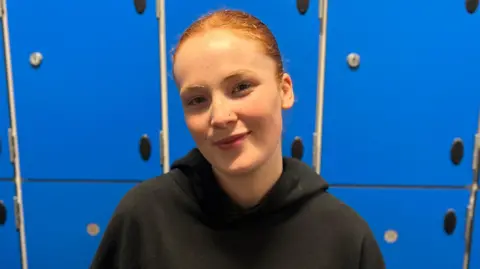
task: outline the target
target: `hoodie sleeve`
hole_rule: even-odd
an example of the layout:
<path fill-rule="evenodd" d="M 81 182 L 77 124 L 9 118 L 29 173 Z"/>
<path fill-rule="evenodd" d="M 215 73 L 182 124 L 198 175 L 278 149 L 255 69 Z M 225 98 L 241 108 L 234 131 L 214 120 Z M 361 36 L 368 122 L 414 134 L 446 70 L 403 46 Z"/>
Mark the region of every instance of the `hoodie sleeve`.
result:
<path fill-rule="evenodd" d="M 384 269 L 386 268 L 384 260 L 379 246 L 371 230 L 368 228 L 367 232 L 363 238 L 359 269 Z"/>
<path fill-rule="evenodd" d="M 124 210 L 120 204 L 110 221 L 105 231 L 99 246 L 89 269 L 134 269 L 141 268 L 140 265 L 141 243 L 140 226 L 133 213 L 133 210 Z"/>

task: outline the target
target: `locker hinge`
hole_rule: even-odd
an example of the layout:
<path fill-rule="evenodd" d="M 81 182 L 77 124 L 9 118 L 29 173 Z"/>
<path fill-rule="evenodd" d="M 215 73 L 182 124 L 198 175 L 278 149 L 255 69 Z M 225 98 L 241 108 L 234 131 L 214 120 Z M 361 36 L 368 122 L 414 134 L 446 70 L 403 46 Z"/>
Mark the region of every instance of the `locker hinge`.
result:
<path fill-rule="evenodd" d="M 315 171 L 317 170 L 317 162 L 318 164 L 317 157 L 317 153 L 316 155 L 317 149 L 317 143 L 316 145 L 317 137 L 317 133 L 315 132 L 314 131 L 313 136 L 312 157 L 312 161 L 313 165 L 312 166 Z"/>
<path fill-rule="evenodd" d="M 156 18 L 159 19 L 161 18 L 161 5 L 160 1 L 162 0 L 156 0 Z M 1 1 L 3 0 L 0 0 Z"/>
<path fill-rule="evenodd" d="M 12 164 L 15 163 L 16 159 L 15 145 L 16 137 L 14 136 L 11 128 L 9 128 L 8 131 L 8 140 L 9 144 L 10 160 Z M 1 1 L 3 0 L 0 0 Z"/>
<path fill-rule="evenodd" d="M 15 196 L 14 199 L 14 210 L 15 224 L 17 232 L 20 231 L 20 204 L 19 204 L 17 196 Z"/>
<path fill-rule="evenodd" d="M 478 132 L 475 136 L 474 148 L 473 163 L 473 170 L 475 171 L 478 169 L 480 169 L 480 167 L 478 167 L 479 163 L 480 154 L 480 130 L 479 130 L 479 134 Z M 479 129 L 480 129 L 480 122 L 479 124 Z"/>
<path fill-rule="evenodd" d="M 160 142 L 159 140 L 160 148 L 160 164 L 163 165 L 164 163 L 165 158 L 164 143 L 164 134 L 162 130 L 161 130 L 159 134 L 159 136 Z"/>
<path fill-rule="evenodd" d="M 323 20 L 323 19 L 325 16 L 326 9 L 325 8 L 326 1 L 329 1 L 327 0 L 319 0 L 318 5 L 319 5 L 318 12 L 318 17 L 321 23 Z"/>
<path fill-rule="evenodd" d="M 323 1 L 322 0 L 318 0 L 318 17 L 321 22 L 322 16 L 322 5 Z"/>
<path fill-rule="evenodd" d="M 0 0 L 0 18 L 1 18 L 3 17 L 5 12 L 4 7 L 5 3 L 3 2 L 6 0 Z"/>
<path fill-rule="evenodd" d="M 322 33 L 323 35 L 323 24 L 325 19 L 326 7 L 326 1 L 329 1 L 327 0 L 319 0 L 318 5 L 318 15 L 320 26 L 319 30 L 321 35 Z"/>

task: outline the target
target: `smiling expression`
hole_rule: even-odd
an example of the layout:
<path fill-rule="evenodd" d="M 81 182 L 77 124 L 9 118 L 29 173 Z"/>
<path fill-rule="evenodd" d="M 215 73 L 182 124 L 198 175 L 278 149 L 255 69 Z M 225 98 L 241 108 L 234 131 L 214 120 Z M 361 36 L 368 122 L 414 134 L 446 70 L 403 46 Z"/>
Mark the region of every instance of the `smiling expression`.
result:
<path fill-rule="evenodd" d="M 248 39 L 227 30 L 215 29 L 199 34 L 193 35 L 181 45 L 176 54 L 174 69 L 175 78 L 180 91 L 186 124 L 198 148 L 215 168 L 224 172 L 236 174 L 248 172 L 263 164 L 275 153 L 281 154 L 282 110 L 290 108 L 293 104 L 293 92 L 291 80 L 288 74 L 277 75 L 275 61 L 265 53 L 258 41 Z"/>

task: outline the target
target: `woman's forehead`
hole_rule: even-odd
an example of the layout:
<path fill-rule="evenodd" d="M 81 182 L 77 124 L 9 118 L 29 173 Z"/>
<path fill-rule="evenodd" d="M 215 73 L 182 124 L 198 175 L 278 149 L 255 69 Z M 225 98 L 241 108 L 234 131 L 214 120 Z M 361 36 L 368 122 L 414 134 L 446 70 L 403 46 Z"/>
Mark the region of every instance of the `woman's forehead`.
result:
<path fill-rule="evenodd" d="M 262 50 L 257 41 L 242 38 L 229 34 L 209 35 L 198 36 L 186 41 L 177 52 L 174 68 L 175 76 L 181 83 L 187 81 L 200 79 L 215 76 L 224 78 L 234 73 L 245 72 L 246 69 L 251 73 L 261 73 L 275 68 L 274 62 Z"/>

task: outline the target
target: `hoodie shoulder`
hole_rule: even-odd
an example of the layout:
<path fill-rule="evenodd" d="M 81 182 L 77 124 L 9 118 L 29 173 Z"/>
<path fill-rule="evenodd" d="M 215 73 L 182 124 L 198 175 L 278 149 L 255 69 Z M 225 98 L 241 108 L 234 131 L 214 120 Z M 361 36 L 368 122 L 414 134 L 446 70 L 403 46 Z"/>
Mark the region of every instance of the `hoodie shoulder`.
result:
<path fill-rule="evenodd" d="M 148 179 L 137 184 L 124 195 L 117 207 L 116 212 L 129 213 L 133 214 L 134 213 L 138 215 L 139 213 L 144 212 L 153 205 L 162 202 L 177 200 L 179 194 L 184 195 L 185 192 L 178 183 L 178 178 L 184 175 L 177 169 L 169 171 L 169 172 L 153 178 Z"/>
<path fill-rule="evenodd" d="M 155 221 L 166 213 L 173 212 L 182 204 L 177 202 L 185 198 L 176 194 L 183 193 L 175 183 L 175 178 L 179 172 L 175 170 L 157 177 L 146 180 L 136 185 L 125 194 L 118 204 L 111 217 L 90 267 L 90 269 L 117 268 L 121 269 L 142 268 L 141 264 L 145 261 L 145 254 L 151 248 L 143 242 L 152 234 L 148 231 L 156 231 L 157 227 Z"/>
<path fill-rule="evenodd" d="M 334 225 L 346 236 L 345 245 L 352 244 L 348 242 L 356 242 L 359 253 L 359 261 L 358 268 L 363 269 L 385 269 L 386 265 L 377 240 L 368 222 L 356 211 L 351 207 L 336 197 L 329 193 L 326 193 L 325 197 L 329 202 L 326 203 L 330 205 L 329 211 Z"/>
<path fill-rule="evenodd" d="M 364 220 L 362 216 L 350 206 L 332 194 L 327 191 L 321 196 L 320 196 L 316 202 L 320 209 L 319 211 L 323 213 L 321 214 L 326 216 L 339 227 L 352 231 L 356 233 L 363 234 L 369 231 L 368 223 Z"/>
<path fill-rule="evenodd" d="M 354 259 L 348 259 L 349 264 L 348 268 L 371 269 L 385 269 L 385 265 L 381 251 L 374 235 L 368 223 L 361 215 L 348 205 L 328 192 L 324 192 L 310 201 L 310 212 L 312 212 L 312 217 L 311 221 L 318 229 L 330 231 L 325 240 L 328 242 L 335 242 L 339 249 L 343 249 L 342 252 L 347 256 L 357 257 Z"/>

